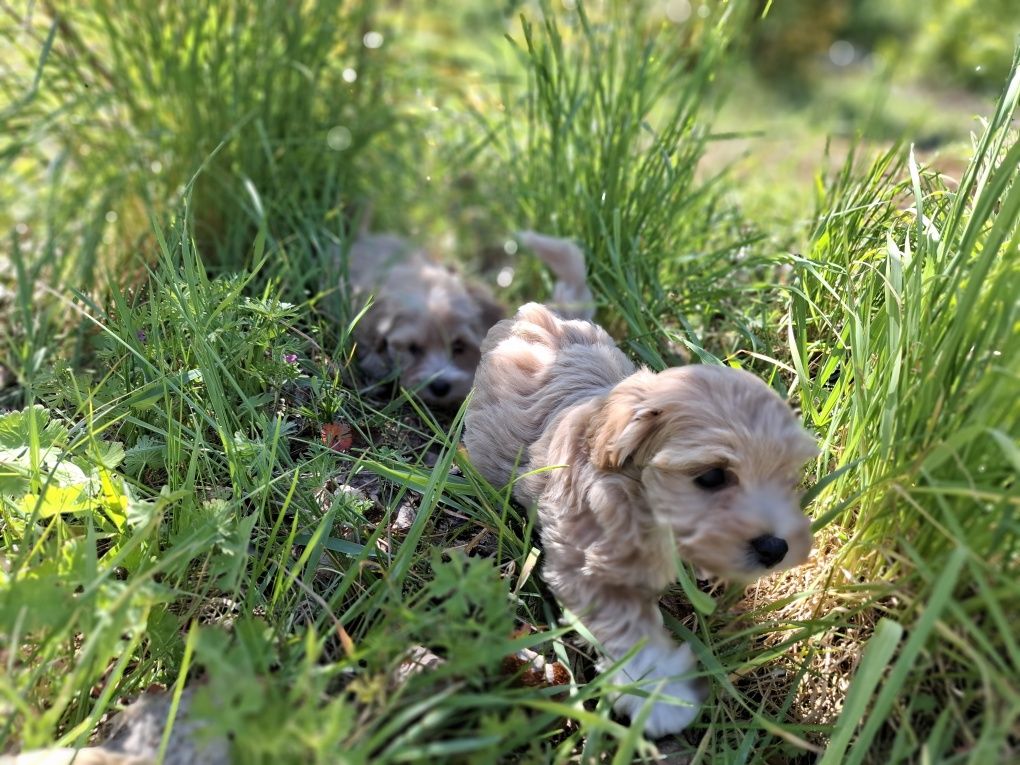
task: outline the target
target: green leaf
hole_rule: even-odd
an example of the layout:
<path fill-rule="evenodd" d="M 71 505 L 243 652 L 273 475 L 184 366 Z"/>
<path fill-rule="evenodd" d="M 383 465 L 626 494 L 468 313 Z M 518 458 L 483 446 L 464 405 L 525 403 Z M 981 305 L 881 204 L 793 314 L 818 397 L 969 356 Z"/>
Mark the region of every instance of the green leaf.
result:
<path fill-rule="evenodd" d="M 865 458 L 861 458 L 853 461 L 824 476 L 802 495 L 799 507 L 803 510 L 823 492 L 825 488 L 837 480 L 842 476 L 862 463 Z"/>
<path fill-rule="evenodd" d="M 47 484 L 60 486 L 87 485 L 91 487 L 93 478 L 72 462 L 56 447 L 39 455 L 38 471 L 33 471 L 30 448 L 24 446 L 16 448 L 0 448 L 0 493 L 17 497 L 27 492 L 33 479 L 39 484 Z"/>
<path fill-rule="evenodd" d="M 59 422 L 51 421 L 50 413 L 42 405 L 36 405 L 20 411 L 13 411 L 0 415 L 0 449 L 17 449 L 27 447 L 31 444 L 31 429 L 34 425 L 38 439 L 38 445 L 42 448 L 48 448 L 59 442 L 67 441 L 68 434 L 67 428 Z"/>
<path fill-rule="evenodd" d="M 56 627 L 67 619 L 67 615 L 75 609 L 74 582 L 70 581 L 54 562 L 50 561 L 38 565 L 13 581 L 9 581 L 4 573 L 0 574 L 0 623 L 5 630 L 17 623 L 23 634 L 40 629 Z"/>
<path fill-rule="evenodd" d="M 686 596 L 693 607 L 700 613 L 707 615 L 712 614 L 715 610 L 717 605 L 715 600 L 705 593 L 699 590 L 694 580 L 690 575 L 687 568 L 679 558 L 676 560 L 676 568 L 677 578 Z"/>
<path fill-rule="evenodd" d="M 125 451 L 122 443 L 117 441 L 111 442 L 100 442 L 96 444 L 92 458 L 96 464 L 108 470 L 112 470 L 119 466 L 125 458 Z"/>
<path fill-rule="evenodd" d="M 318 544 L 327 549 L 346 555 L 353 557 L 358 557 L 364 554 L 364 545 L 346 540 L 332 537 L 326 537 L 318 541 Z M 297 546 L 307 546 L 312 540 L 312 534 L 300 534 L 295 536 L 294 543 Z M 370 550 L 367 554 L 367 557 L 376 557 L 374 551 Z"/>
<path fill-rule="evenodd" d="M 90 510 L 95 503 L 84 485 L 61 486 L 54 484 L 46 486 L 41 496 L 37 494 L 26 494 L 21 500 L 21 509 L 27 516 L 37 511 L 40 518 L 44 519 L 67 513 L 77 513 Z"/>
<path fill-rule="evenodd" d="M 886 720 L 896 700 L 906 689 L 906 681 L 909 674 L 917 671 L 917 659 L 939 621 L 943 611 L 952 598 L 954 588 L 967 555 L 966 548 L 958 547 L 952 553 L 941 570 L 941 574 L 934 584 L 931 595 L 921 616 L 912 627 L 910 634 L 871 709 L 866 717 L 862 730 L 847 756 L 842 762 L 848 765 L 860 765 L 868 756 L 872 742 L 880 727 Z"/>
<path fill-rule="evenodd" d="M 117 475 L 103 470 L 100 475 L 100 480 L 102 491 L 103 508 L 106 514 L 119 530 L 124 530 L 127 522 L 129 499 L 125 491 L 122 479 Z"/>
<path fill-rule="evenodd" d="M 129 487 L 125 485 L 125 494 L 128 500 L 125 512 L 128 525 L 136 531 L 146 527 L 160 511 L 164 503 L 142 500 L 135 498 Z"/>
<path fill-rule="evenodd" d="M 219 545 L 220 552 L 215 558 L 210 569 L 211 574 L 218 582 L 221 587 L 227 590 L 232 590 L 237 587 L 250 559 L 248 551 L 249 542 L 259 515 L 256 511 L 241 519 L 229 521 L 229 531 Z"/>
<path fill-rule="evenodd" d="M 838 719 L 825 754 L 817 765 L 837 765 L 842 762 L 843 755 L 854 733 L 867 711 L 867 707 L 897 648 L 904 632 L 903 627 L 893 620 L 884 618 L 879 621 L 874 633 L 867 643 L 859 666 L 851 683 L 843 709 Z"/>
<path fill-rule="evenodd" d="M 132 393 L 123 401 L 122 405 L 132 407 L 139 411 L 144 411 L 155 405 L 170 392 L 178 393 L 186 386 L 191 383 L 202 379 L 202 372 L 198 369 L 193 369 L 186 372 L 164 378 L 144 385 Z"/>
<path fill-rule="evenodd" d="M 161 440 L 147 434 L 141 436 L 135 444 L 126 451 L 124 462 L 124 471 L 132 475 L 139 475 L 144 469 L 162 466 L 166 451 L 166 444 Z"/>

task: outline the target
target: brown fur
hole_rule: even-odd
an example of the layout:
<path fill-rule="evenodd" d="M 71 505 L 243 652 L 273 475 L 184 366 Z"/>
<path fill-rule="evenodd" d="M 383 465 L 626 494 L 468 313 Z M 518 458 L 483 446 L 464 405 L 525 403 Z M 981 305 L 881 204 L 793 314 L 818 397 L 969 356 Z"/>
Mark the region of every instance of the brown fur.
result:
<path fill-rule="evenodd" d="M 745 580 L 805 561 L 811 546 L 810 524 L 800 511 L 795 490 L 803 463 L 815 453 L 815 444 L 779 397 L 754 376 L 736 369 L 699 365 L 654 372 L 635 368 L 600 327 L 588 322 L 563 320 L 538 303 L 522 307 L 515 318 L 495 325 L 486 338 L 465 425 L 465 445 L 476 468 L 496 486 L 512 481 L 516 499 L 537 509 L 545 555 L 543 575 L 563 605 L 585 621 L 611 663 L 620 662 L 615 678 L 623 684 L 652 681 L 663 697 L 650 706 L 644 730 L 654 736 L 679 731 L 694 718 L 700 697 L 691 681 L 675 677 L 694 670 L 693 656 L 669 638 L 656 605 L 657 595 L 675 579 L 675 555 L 716 576 Z M 777 563 L 765 564 L 751 542 L 766 537 L 781 539 L 789 548 Z M 633 719 L 644 706 L 644 699 L 624 692 L 615 699 L 616 708 Z M 726 486 L 710 491 L 695 483 L 715 468 L 724 471 Z"/>
<path fill-rule="evenodd" d="M 356 307 L 374 301 L 354 329 L 360 365 L 370 378 L 377 381 L 397 372 L 403 386 L 417 392 L 426 403 L 443 406 L 458 406 L 469 392 L 480 356 L 479 347 L 489 328 L 502 318 L 505 312 L 485 286 L 467 281 L 451 268 L 436 262 L 401 238 L 392 235 L 362 233 L 352 245 L 348 257 L 349 289 Z M 550 267 L 556 277 L 554 301 L 565 315 L 591 316 L 593 312 L 583 253 L 571 241 L 523 231 L 518 237 Z"/>

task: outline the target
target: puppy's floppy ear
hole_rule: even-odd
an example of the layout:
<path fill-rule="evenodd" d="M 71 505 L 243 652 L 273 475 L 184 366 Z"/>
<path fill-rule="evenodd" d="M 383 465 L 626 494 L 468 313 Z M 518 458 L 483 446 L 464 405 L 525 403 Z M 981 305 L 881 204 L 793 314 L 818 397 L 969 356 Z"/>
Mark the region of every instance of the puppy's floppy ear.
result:
<path fill-rule="evenodd" d="M 590 454 L 590 458 L 595 466 L 603 470 L 620 469 L 658 425 L 661 410 L 648 406 L 636 405 L 632 402 L 615 400 L 611 395 L 602 410 L 592 421 L 588 431 Z"/>
<path fill-rule="evenodd" d="M 504 309 L 494 298 L 487 288 L 481 285 L 470 283 L 466 286 L 468 293 L 479 308 L 484 326 L 483 337 L 487 330 L 504 318 Z"/>

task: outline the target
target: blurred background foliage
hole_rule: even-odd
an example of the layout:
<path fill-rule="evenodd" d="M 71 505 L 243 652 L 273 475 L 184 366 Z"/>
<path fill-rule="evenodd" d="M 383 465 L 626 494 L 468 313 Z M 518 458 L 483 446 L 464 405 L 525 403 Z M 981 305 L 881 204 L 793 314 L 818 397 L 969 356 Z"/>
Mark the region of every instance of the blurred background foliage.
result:
<path fill-rule="evenodd" d="M 806 0 L 781 0 L 761 3 L 769 8 L 765 19 L 751 27 L 751 58 L 756 69 L 782 85 L 818 78 L 833 67 L 878 67 L 896 63 L 898 77 L 912 78 L 937 88 L 958 87 L 995 94 L 1008 72 L 1020 24 L 1020 5 L 1010 0 Z"/>

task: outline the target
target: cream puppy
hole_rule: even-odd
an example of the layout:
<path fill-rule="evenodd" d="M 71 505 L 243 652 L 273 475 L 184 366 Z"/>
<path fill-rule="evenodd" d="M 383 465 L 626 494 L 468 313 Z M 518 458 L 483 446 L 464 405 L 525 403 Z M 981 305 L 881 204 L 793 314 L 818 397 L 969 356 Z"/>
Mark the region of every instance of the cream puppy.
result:
<path fill-rule="evenodd" d="M 812 542 L 809 520 L 799 511 L 797 487 L 803 464 L 817 452 L 815 444 L 780 397 L 754 376 L 731 368 L 697 365 L 655 372 L 635 368 L 601 328 L 589 322 L 562 320 L 541 304 L 527 304 L 511 319 L 497 324 L 487 335 L 466 416 L 464 442 L 474 466 L 495 486 L 514 480 L 513 496 L 525 505 L 536 506 L 545 556 L 543 576 L 563 606 L 575 613 L 594 635 L 606 657 L 601 669 L 621 663 L 612 681 L 619 686 L 639 687 L 645 696 L 624 691 L 615 697 L 614 709 L 634 720 L 649 703 L 644 732 L 652 738 L 680 731 L 696 717 L 701 697 L 690 677 L 696 663 L 689 647 L 677 645 L 666 630 L 657 605 L 658 594 L 676 579 L 676 556 L 714 575 L 744 581 L 806 561 Z"/>
<path fill-rule="evenodd" d="M 484 286 L 466 280 L 453 269 L 434 260 L 395 235 L 362 233 L 350 248 L 347 265 L 348 287 L 355 307 L 364 306 L 372 296 L 372 305 L 354 328 L 361 368 L 370 378 L 378 380 L 398 372 L 402 386 L 414 390 L 429 405 L 458 406 L 469 392 L 480 356 L 480 346 L 489 328 L 505 315 L 502 307 Z M 593 298 L 587 286 L 584 255 L 574 242 L 527 231 L 518 234 L 519 240 L 551 268 L 556 278 L 552 303 L 567 316 L 590 317 L 593 312 Z"/>

